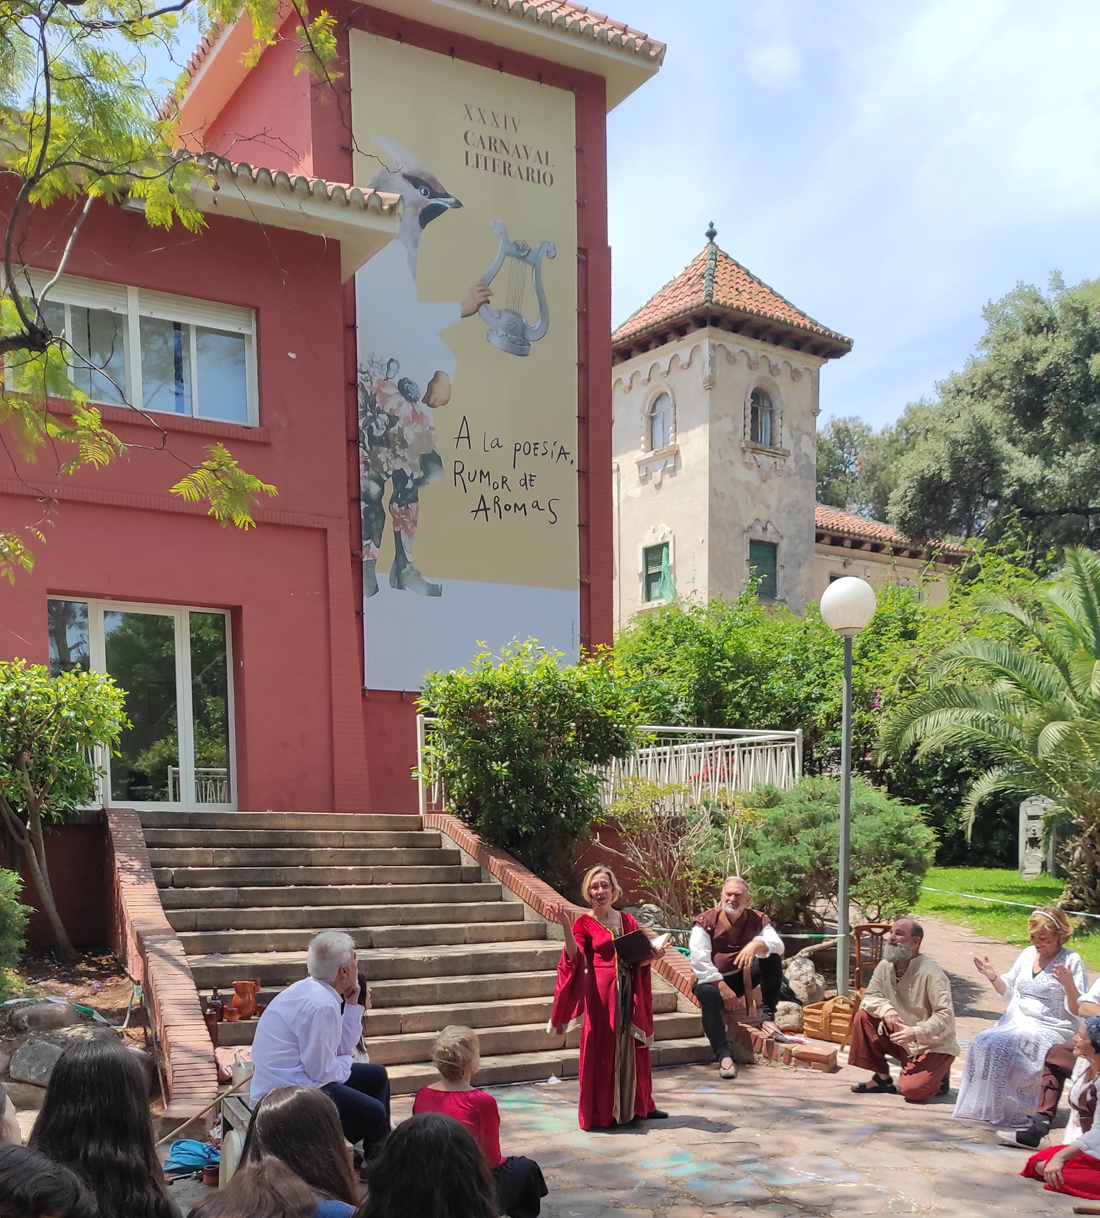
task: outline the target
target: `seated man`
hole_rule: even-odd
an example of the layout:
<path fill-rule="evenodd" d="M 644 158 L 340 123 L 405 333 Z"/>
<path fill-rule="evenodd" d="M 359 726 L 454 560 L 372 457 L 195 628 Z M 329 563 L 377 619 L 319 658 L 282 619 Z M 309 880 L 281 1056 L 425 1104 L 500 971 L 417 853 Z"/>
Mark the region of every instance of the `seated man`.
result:
<path fill-rule="evenodd" d="M 274 1088 L 291 1084 L 323 1089 L 335 1101 L 346 1140 L 354 1144 L 362 1140 L 365 1157 L 386 1138 L 390 1129 L 390 1084 L 384 1067 L 354 1060 L 352 1054 L 361 1036 L 364 1008 L 360 993 L 355 944 L 349 934 L 327 930 L 313 937 L 307 950 L 307 977 L 292 984 L 272 1000 L 257 1025 L 251 1055 L 255 1067 L 250 1094 L 253 1104 Z"/>
<path fill-rule="evenodd" d="M 738 1071 L 730 1053 L 722 1010 L 733 1011 L 744 992 L 743 970 L 749 966 L 751 986 L 761 988 L 762 1029 L 770 1035 L 778 1033 L 773 1020 L 783 981 L 782 962 L 784 944 L 765 914 L 751 908 L 751 890 L 744 879 L 735 875 L 724 882 L 717 907 L 696 918 L 689 939 L 691 964 L 695 977 L 693 991 L 700 1004 L 704 1030 L 714 1051 L 721 1078 L 735 1078 Z"/>
<path fill-rule="evenodd" d="M 1007 1144 L 1017 1146 L 1022 1149 L 1035 1150 L 1050 1130 L 1066 1082 L 1074 1072 L 1075 1066 L 1086 1067 L 1085 1059 L 1074 1056 L 1073 1042 L 1054 1045 L 1045 1056 L 1038 1106 L 1026 1128 L 1021 1130 L 998 1130 L 998 1137 Z M 1072 1001 L 1068 996 L 1065 1004 L 1069 1013 L 1084 1019 L 1100 1015 L 1100 976 L 1087 991 Z M 1077 991 L 1066 965 L 1060 963 L 1051 970 L 1059 982 L 1070 987 L 1067 993 Z"/>
<path fill-rule="evenodd" d="M 910 917 L 894 921 L 883 949 L 883 958 L 876 967 L 852 1024 L 849 1065 L 874 1071 L 871 1080 L 851 1086 L 854 1093 L 896 1092 L 899 1088 L 907 1103 L 921 1103 L 948 1092 L 951 1062 L 961 1052 L 955 1036 L 955 1019 L 949 979 L 941 968 L 921 951 L 924 930 Z M 887 1056 L 897 1059 L 902 1067 L 897 1088 L 891 1078 Z"/>

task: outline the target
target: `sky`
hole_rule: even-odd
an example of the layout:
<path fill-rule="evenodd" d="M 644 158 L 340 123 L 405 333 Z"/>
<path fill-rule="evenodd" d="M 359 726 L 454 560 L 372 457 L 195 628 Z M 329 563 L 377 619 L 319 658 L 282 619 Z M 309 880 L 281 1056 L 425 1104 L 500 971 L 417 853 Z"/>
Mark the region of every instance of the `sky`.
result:
<path fill-rule="evenodd" d="M 1070 284 L 1100 275 L 1100 4 L 1087 0 L 1037 5 L 1005 0 L 923 0 L 887 5 L 878 0 L 835 0 L 827 5 L 801 0 L 605 0 L 612 14 L 669 45 L 662 71 L 609 115 L 609 218 L 613 257 L 613 316 L 617 325 L 686 265 L 704 247 L 707 223 L 714 219 L 720 247 L 810 316 L 855 340 L 852 353 L 822 369 L 821 424 L 831 415 L 859 415 L 878 427 L 896 418 L 908 402 L 932 395 L 937 381 L 963 366 L 983 333 L 982 308 L 1022 281 L 1046 286 L 1055 270 Z"/>

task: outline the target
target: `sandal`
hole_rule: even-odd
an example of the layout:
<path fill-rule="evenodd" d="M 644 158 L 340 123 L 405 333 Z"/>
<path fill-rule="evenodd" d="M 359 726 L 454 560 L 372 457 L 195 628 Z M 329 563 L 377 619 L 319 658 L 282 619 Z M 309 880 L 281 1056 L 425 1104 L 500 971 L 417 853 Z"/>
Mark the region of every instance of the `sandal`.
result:
<path fill-rule="evenodd" d="M 897 1089 L 891 1078 L 883 1079 L 874 1074 L 871 1079 L 851 1086 L 851 1092 L 858 1094 L 873 1094 L 882 1093 L 897 1094 Z"/>

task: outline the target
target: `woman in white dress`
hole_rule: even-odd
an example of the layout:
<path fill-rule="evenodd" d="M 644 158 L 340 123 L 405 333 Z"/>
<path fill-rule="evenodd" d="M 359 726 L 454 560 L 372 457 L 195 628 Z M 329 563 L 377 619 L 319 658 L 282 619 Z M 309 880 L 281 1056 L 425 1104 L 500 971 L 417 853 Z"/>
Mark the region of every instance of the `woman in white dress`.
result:
<path fill-rule="evenodd" d="M 1035 910 L 1028 919 L 1030 946 L 1022 952 L 1008 973 L 998 976 L 987 958 L 975 958 L 975 966 L 1008 1002 L 1008 1009 L 995 1026 L 976 1035 L 969 1049 L 954 1111 L 956 1117 L 1012 1127 L 1026 1125 L 1037 1100 L 1045 1055 L 1054 1044 L 1070 1042 L 1077 1028 L 1076 997 L 1088 987 L 1085 970 L 1079 955 L 1064 948 L 1072 932 L 1064 912 L 1052 907 Z"/>

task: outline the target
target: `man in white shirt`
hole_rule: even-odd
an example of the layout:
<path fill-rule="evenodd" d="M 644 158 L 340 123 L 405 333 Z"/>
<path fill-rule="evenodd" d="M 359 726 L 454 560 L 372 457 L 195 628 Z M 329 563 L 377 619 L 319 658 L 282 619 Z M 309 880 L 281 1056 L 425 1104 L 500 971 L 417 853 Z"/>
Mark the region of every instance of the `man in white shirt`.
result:
<path fill-rule="evenodd" d="M 362 1139 L 365 1157 L 384 1140 L 390 1129 L 390 1097 L 388 1076 L 383 1066 L 354 1061 L 352 1055 L 362 1032 L 363 1013 L 369 1002 L 369 990 L 361 996 L 354 940 L 346 932 L 324 931 L 312 938 L 307 951 L 307 977 L 294 983 L 274 998 L 257 1024 L 251 1056 L 255 1067 L 250 1093 L 253 1104 L 276 1087 L 300 1085 L 324 1090 L 336 1103 L 345 1137 L 354 1145 Z"/>
<path fill-rule="evenodd" d="M 751 908 L 751 891 L 745 880 L 737 875 L 726 879 L 720 894 L 718 906 L 695 919 L 689 942 L 692 969 L 695 976 L 694 992 L 700 1004 L 704 1030 L 713 1048 L 722 1078 L 736 1078 L 737 1068 L 731 1056 L 722 1012 L 735 1010 L 738 997 L 744 997 L 744 969 L 750 969 L 750 985 L 761 988 L 762 1029 L 770 1035 L 777 1034 L 774 1019 L 783 981 L 782 962 L 784 944 L 765 914 Z"/>
<path fill-rule="evenodd" d="M 1050 1130 L 1066 1081 L 1070 1078 L 1079 1059 L 1075 1057 L 1072 1042 L 1053 1046 L 1047 1053 L 1045 1058 L 1038 1106 L 1026 1128 L 1021 1130 L 998 1130 L 998 1136 L 1003 1142 L 1031 1151 L 1035 1150 Z M 1065 1005 L 1070 1014 L 1084 1019 L 1100 1016 L 1100 976 L 1085 993 L 1072 1000 L 1068 997 L 1070 990 L 1077 992 L 1066 965 L 1056 965 L 1052 971 L 1062 984 L 1070 983 Z"/>

